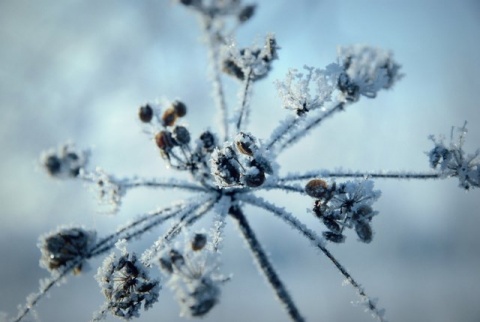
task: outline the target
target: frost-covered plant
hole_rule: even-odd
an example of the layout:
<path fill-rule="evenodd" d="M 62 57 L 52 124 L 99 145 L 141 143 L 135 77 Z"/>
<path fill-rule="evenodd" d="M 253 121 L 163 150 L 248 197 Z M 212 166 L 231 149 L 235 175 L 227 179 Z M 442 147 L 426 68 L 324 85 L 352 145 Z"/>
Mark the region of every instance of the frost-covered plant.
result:
<path fill-rule="evenodd" d="M 149 102 L 139 107 L 137 116 L 170 170 L 189 173 L 190 180 L 155 178 L 120 178 L 101 169 L 92 169 L 88 163 L 89 152 L 79 150 L 70 144 L 44 153 L 39 160 L 46 172 L 54 178 L 82 180 L 97 190 L 100 202 L 111 212 L 119 211 L 123 195 L 138 187 L 185 190 L 194 196 L 140 216 L 109 235 L 98 239 L 95 232 L 76 227 L 63 228 L 40 239 L 41 265 L 51 272 L 51 278 L 41 284 L 40 291 L 30 296 L 14 321 L 21 321 L 48 291 L 71 272 L 78 274 L 89 259 L 104 255 L 117 247 L 121 254 L 112 253 L 106 257 L 96 276 L 105 298 L 105 303 L 92 319 L 101 321 L 108 312 L 126 320 L 139 316 L 142 308 L 147 309 L 157 302 L 162 285 L 168 285 L 173 290 L 181 308 L 181 314 L 188 317 L 204 317 L 219 303 L 222 285 L 229 280 L 219 273 L 223 230 L 229 218 L 236 223 L 254 258 L 291 320 L 304 321 L 302 314 L 286 288 L 245 216 L 244 209 L 246 205 L 261 209 L 285 222 L 324 254 L 358 293 L 361 301 L 375 318 L 384 321 L 384 312 L 328 250 L 329 243 L 345 243 L 347 228 L 352 228 L 360 242 L 371 243 L 374 236 L 374 203 L 380 196 L 380 191 L 374 189 L 374 178 L 406 179 L 435 179 L 458 178 L 460 187 L 467 190 L 480 187 L 479 151 L 469 155 L 463 149 L 467 125 L 462 126 L 458 137 L 452 132 L 450 144 L 445 144 L 443 138 L 432 138 L 435 147 L 427 154 L 433 170 L 420 173 L 387 171 L 363 172 L 318 170 L 283 174 L 277 157 L 330 117 L 346 109 L 364 97 L 374 99 L 381 90 L 391 89 L 402 76 L 399 65 L 390 52 L 367 46 L 348 46 L 339 48 L 338 61 L 323 68 L 305 66 L 303 72 L 292 68 L 284 79 L 276 82 L 279 96 L 289 113 L 267 138 L 262 139 L 247 130 L 251 90 L 255 83 L 267 77 L 279 57 L 277 41 L 273 34 L 268 34 L 262 46 L 239 48 L 233 37 L 235 30 L 254 15 L 255 5 L 242 3 L 238 0 L 179 0 L 178 2 L 199 16 L 210 53 L 213 91 L 220 120 L 218 131 L 206 130 L 194 135 L 181 120 L 187 118 L 188 106 L 180 99 L 159 103 Z M 257 191 L 277 190 L 295 193 L 311 204 L 311 212 L 327 229 L 320 235 L 284 208 L 258 196 Z M 126 244 L 168 221 L 173 223 L 140 257 L 127 250 Z M 228 106 L 221 72 L 239 81 L 240 104 L 235 110 Z M 193 223 L 212 214 L 213 220 L 207 232 L 191 232 Z M 182 232 L 190 238 L 181 248 L 177 239 Z M 161 272 L 164 277 L 156 279 L 149 276 Z"/>

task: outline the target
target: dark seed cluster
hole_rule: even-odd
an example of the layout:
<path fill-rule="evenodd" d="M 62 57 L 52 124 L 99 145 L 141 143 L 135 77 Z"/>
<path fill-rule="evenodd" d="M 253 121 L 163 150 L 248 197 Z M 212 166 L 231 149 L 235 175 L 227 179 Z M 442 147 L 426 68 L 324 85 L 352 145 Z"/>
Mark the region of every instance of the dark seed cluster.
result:
<path fill-rule="evenodd" d="M 361 182 L 350 182 L 337 184 L 334 182 L 330 185 L 325 181 L 321 179 L 313 179 L 308 182 L 305 187 L 305 192 L 311 197 L 315 198 L 313 212 L 323 223 L 328 230 L 323 232 L 323 236 L 331 242 L 340 243 L 344 242 L 346 237 L 344 233 L 345 228 L 354 228 L 360 241 L 368 243 L 372 240 L 373 232 L 370 224 L 372 217 L 377 214 L 370 205 L 378 196 L 377 193 L 363 188 Z"/>
<path fill-rule="evenodd" d="M 78 273 L 81 271 L 83 261 L 89 256 L 89 252 L 95 241 L 96 233 L 79 228 L 66 228 L 47 236 L 41 240 L 40 247 L 42 255 L 40 262 L 42 266 L 46 267 L 49 270 L 54 271 L 66 266 L 76 261 L 78 261 L 74 269 L 74 273 Z"/>

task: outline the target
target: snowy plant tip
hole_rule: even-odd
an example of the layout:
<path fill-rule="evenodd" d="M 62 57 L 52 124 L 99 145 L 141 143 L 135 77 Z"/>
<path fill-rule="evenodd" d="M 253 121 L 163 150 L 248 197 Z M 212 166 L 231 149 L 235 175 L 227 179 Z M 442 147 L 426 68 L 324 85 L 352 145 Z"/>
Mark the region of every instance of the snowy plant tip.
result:
<path fill-rule="evenodd" d="M 399 72 L 401 66 L 393 60 L 393 55 L 387 51 L 367 46 L 357 45 L 348 47 L 340 47 L 338 51 L 338 63 L 332 63 L 324 69 L 320 69 L 308 66 L 303 66 L 304 72 L 294 69 L 289 70 L 284 80 L 276 82 L 277 89 L 285 108 L 293 110 L 300 116 L 308 111 L 324 107 L 325 103 L 332 100 L 332 96 L 335 91 L 339 91 L 338 100 L 345 103 L 352 103 L 358 101 L 361 95 L 371 98 L 376 97 L 378 90 L 391 88 L 402 76 Z"/>
<path fill-rule="evenodd" d="M 51 149 L 41 154 L 40 163 L 46 172 L 51 176 L 57 178 L 73 178 L 78 177 L 81 171 L 87 164 L 89 155 L 89 151 L 83 151 L 78 149 L 72 144 L 67 144 L 60 146 L 57 150 Z"/>
<path fill-rule="evenodd" d="M 452 127 L 450 138 L 450 143 L 446 145 L 443 137 L 436 138 L 433 135 L 429 137 L 434 144 L 434 148 L 428 153 L 430 165 L 433 169 L 437 170 L 443 177 L 458 177 L 460 187 L 466 190 L 480 187 L 480 165 L 479 150 L 472 154 L 468 154 L 462 149 L 465 142 L 465 138 L 467 133 L 466 122 L 462 127 L 456 128 Z"/>
<path fill-rule="evenodd" d="M 328 183 L 321 179 L 313 179 L 308 182 L 305 187 L 305 191 L 310 197 L 315 198 L 313 209 L 315 216 L 321 220 L 328 230 L 323 232 L 323 236 L 331 242 L 340 243 L 344 242 L 346 237 L 344 233 L 345 228 L 353 228 L 361 242 L 367 243 L 371 242 L 373 235 L 373 231 L 371 227 L 371 219 L 378 213 L 372 209 L 372 203 L 380 197 L 380 190 L 373 190 L 373 181 L 369 180 L 363 180 L 349 181 L 337 184 L 336 182 Z"/>
<path fill-rule="evenodd" d="M 248 80 L 256 81 L 265 78 L 271 69 L 272 61 L 278 58 L 277 50 L 279 49 L 274 34 L 268 34 L 265 39 L 265 43 L 263 48 L 250 47 L 238 49 L 233 41 L 225 46 L 223 51 L 222 66 L 223 72 L 241 81 Z"/>
<path fill-rule="evenodd" d="M 117 246 L 121 252 L 121 256 L 117 258 L 115 254 L 113 253 L 105 259 L 103 265 L 99 269 L 97 273 L 96 278 L 107 301 L 104 308 L 116 316 L 128 320 L 134 317 L 138 317 L 142 304 L 145 310 L 151 307 L 158 299 L 160 287 L 159 281 L 150 278 L 147 269 L 141 262 L 137 260 L 135 253 L 128 253 L 125 247 L 120 242 Z"/>
<path fill-rule="evenodd" d="M 52 272 L 56 272 L 63 268 L 69 267 L 69 266 L 74 264 L 73 271 L 76 275 L 81 272 L 84 260 L 89 257 L 89 253 L 95 242 L 96 238 L 96 233 L 91 231 L 87 231 L 81 228 L 63 228 L 55 232 L 48 234 L 40 239 L 39 246 L 41 253 L 40 266 L 43 267 Z"/>
<path fill-rule="evenodd" d="M 198 233 L 193 236 L 190 243 L 185 244 L 183 252 L 175 248 L 168 249 L 159 260 L 160 268 L 169 279 L 168 285 L 174 293 L 181 308 L 181 316 L 194 317 L 201 317 L 205 315 L 219 302 L 220 294 L 220 286 L 229 279 L 215 273 L 218 268 L 218 264 L 217 253 L 213 253 L 211 245 L 207 246 L 207 236 L 202 233 Z"/>
<path fill-rule="evenodd" d="M 349 102 L 354 102 L 359 100 L 360 95 L 372 98 L 376 97 L 378 91 L 391 88 L 403 75 L 399 72 L 401 66 L 393 60 L 393 56 L 391 52 L 381 49 L 363 45 L 356 45 L 345 47 L 339 47 L 338 52 L 338 58 L 344 70 L 339 76 L 338 81 L 338 88 L 341 92 L 340 99 Z"/>

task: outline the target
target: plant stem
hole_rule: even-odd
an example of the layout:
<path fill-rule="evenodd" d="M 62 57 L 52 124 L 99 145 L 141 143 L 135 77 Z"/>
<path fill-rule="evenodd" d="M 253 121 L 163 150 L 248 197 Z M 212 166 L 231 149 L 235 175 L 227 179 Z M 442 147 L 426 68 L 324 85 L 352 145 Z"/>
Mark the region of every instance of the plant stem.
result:
<path fill-rule="evenodd" d="M 293 321 L 299 322 L 304 320 L 292 299 L 269 260 L 265 252 L 262 248 L 240 207 L 236 206 L 232 206 L 229 210 L 229 214 L 235 219 L 236 219 L 240 230 L 248 245 L 257 263 L 275 292 L 278 298 L 284 306 L 287 312 Z"/>

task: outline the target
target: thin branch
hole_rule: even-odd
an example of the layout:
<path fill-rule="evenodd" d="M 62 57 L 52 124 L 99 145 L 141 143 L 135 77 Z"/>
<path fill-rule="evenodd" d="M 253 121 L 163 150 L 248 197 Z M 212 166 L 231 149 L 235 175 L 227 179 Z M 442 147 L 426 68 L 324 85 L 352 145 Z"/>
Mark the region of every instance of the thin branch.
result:
<path fill-rule="evenodd" d="M 236 124 L 236 131 L 239 132 L 244 124 L 248 119 L 249 113 L 248 98 L 251 90 L 250 86 L 252 82 L 251 77 L 250 78 L 252 71 L 250 67 L 245 74 L 245 78 L 241 92 L 241 101 L 239 109 L 238 118 Z"/>
<path fill-rule="evenodd" d="M 332 115 L 336 112 L 344 110 L 345 103 L 339 102 L 329 109 L 320 114 L 318 117 L 311 119 L 308 123 L 308 118 L 311 112 L 307 112 L 299 115 L 294 118 L 290 118 L 286 121 L 282 122 L 278 128 L 273 131 L 273 134 L 266 146 L 267 149 L 271 150 L 273 146 L 282 141 L 288 134 L 289 138 L 285 141 L 275 150 L 277 155 L 281 152 L 287 147 L 297 141 L 307 133 L 307 132 L 326 118 Z M 301 121 L 305 121 L 307 124 L 303 127 L 298 126 Z M 294 135 L 290 135 L 293 130 Z M 295 130 L 296 126 L 298 128 Z"/>
<path fill-rule="evenodd" d="M 220 198 L 218 195 L 213 198 L 211 197 L 207 199 L 203 198 L 199 198 L 194 204 L 186 206 L 180 213 L 180 217 L 176 223 L 147 250 L 142 255 L 141 260 L 145 265 L 149 266 L 152 259 L 165 248 L 166 244 L 175 238 L 182 230 L 185 227 L 191 226 L 205 214 L 210 211 Z"/>
<path fill-rule="evenodd" d="M 296 192 L 304 194 L 305 192 L 303 186 L 297 185 L 289 185 L 281 183 L 275 183 L 271 182 L 273 183 L 268 183 L 262 186 L 261 188 L 265 190 L 282 190 L 290 192 Z M 250 191 L 244 191 L 247 193 Z"/>
<path fill-rule="evenodd" d="M 171 207 L 164 208 L 160 210 L 146 214 L 129 224 L 119 229 L 114 233 L 101 239 L 91 250 L 88 258 L 96 257 L 97 256 L 112 249 L 117 241 L 121 239 L 129 240 L 142 234 L 154 227 L 159 225 L 177 215 L 181 210 L 185 208 L 184 206 L 179 204 Z"/>
<path fill-rule="evenodd" d="M 23 308 L 21 308 L 18 314 L 11 322 L 18 322 L 22 320 L 36 305 L 40 299 L 44 297 L 51 288 L 59 282 L 69 273 L 83 261 L 83 259 L 79 259 L 74 261 L 73 261 L 62 269 L 62 270 L 54 274 L 52 274 L 50 278 L 46 280 L 42 280 L 39 292 L 31 294 L 27 298 L 27 302 Z"/>
<path fill-rule="evenodd" d="M 280 218 L 302 234 L 305 237 L 311 241 L 314 246 L 320 249 L 335 266 L 346 279 L 355 289 L 360 297 L 372 314 L 381 321 L 385 321 L 384 316 L 384 310 L 377 307 L 375 301 L 370 298 L 365 292 L 362 286 L 358 283 L 355 280 L 333 255 L 330 252 L 325 245 L 325 240 L 317 235 L 315 232 L 308 228 L 296 218 L 282 208 L 278 207 L 273 204 L 266 201 L 261 198 L 255 197 L 251 195 L 244 195 L 237 199 L 239 199 L 249 204 L 266 210 Z"/>
<path fill-rule="evenodd" d="M 277 297 L 282 303 L 293 321 L 299 322 L 304 320 L 292 299 L 269 260 L 265 252 L 262 248 L 247 220 L 242 211 L 238 206 L 232 206 L 229 211 L 229 214 L 235 219 L 236 219 L 240 229 L 259 267 L 276 293 Z"/>
<path fill-rule="evenodd" d="M 382 171 L 372 172 L 348 171 L 350 170 L 340 171 L 318 170 L 316 171 L 311 171 L 301 174 L 289 174 L 282 178 L 277 179 L 280 182 L 286 182 L 300 180 L 305 180 L 317 178 L 366 178 L 391 179 L 418 179 L 422 180 L 435 179 L 442 179 L 445 177 L 441 174 L 433 172 L 416 172 L 394 171 Z"/>
<path fill-rule="evenodd" d="M 218 110 L 220 118 L 221 126 L 221 131 L 223 131 L 224 141 L 228 140 L 227 139 L 229 134 L 228 117 L 228 110 L 226 105 L 224 89 L 223 88 L 223 84 L 221 80 L 219 61 L 219 51 L 218 44 L 215 39 L 218 35 L 211 32 L 211 28 L 208 16 L 204 14 L 203 17 L 203 24 L 202 22 L 203 31 L 208 42 L 209 57 L 210 63 L 212 70 L 212 78 L 213 94 L 216 106 Z"/>
<path fill-rule="evenodd" d="M 319 116 L 310 120 L 305 127 L 299 129 L 284 142 L 280 146 L 277 150 L 277 154 L 284 151 L 288 147 L 292 145 L 297 142 L 300 138 L 304 137 L 309 131 L 319 124 L 325 119 L 331 116 L 335 113 L 344 110 L 345 106 L 345 102 L 339 102 L 329 109 L 327 110 Z"/>

